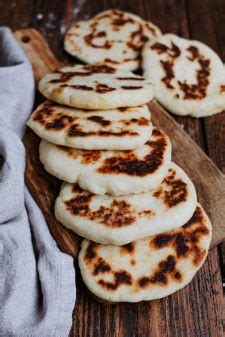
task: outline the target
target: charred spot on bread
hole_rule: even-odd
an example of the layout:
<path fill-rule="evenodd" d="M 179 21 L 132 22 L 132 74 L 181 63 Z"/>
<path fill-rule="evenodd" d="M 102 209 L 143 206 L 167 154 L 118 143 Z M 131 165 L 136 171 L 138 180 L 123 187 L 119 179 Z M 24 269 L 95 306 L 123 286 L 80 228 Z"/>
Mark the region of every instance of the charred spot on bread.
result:
<path fill-rule="evenodd" d="M 160 43 L 161 42 L 157 42 L 155 43 L 151 46 L 150 45 L 150 49 L 157 51 L 158 54 L 161 54 L 167 52 L 167 50 L 170 48 L 164 44 Z"/>
<path fill-rule="evenodd" d="M 63 201 L 67 210 L 73 215 L 84 217 L 92 221 L 96 220 L 100 223 L 107 227 L 119 227 L 128 226 L 134 223 L 136 218 L 134 214 L 131 211 L 131 207 L 129 203 L 124 200 L 118 200 L 114 199 L 109 206 L 101 206 L 93 212 L 90 207 L 90 203 L 92 199 L 92 194 L 80 194 L 68 200 Z"/>
<path fill-rule="evenodd" d="M 155 140 L 149 141 L 145 144 L 150 147 L 151 151 L 142 159 L 138 159 L 136 155 L 129 151 L 124 151 L 124 153 L 120 155 L 115 156 L 105 159 L 104 163 L 98 170 L 98 172 L 108 174 L 112 173 L 116 174 L 123 173 L 132 176 L 145 176 L 154 172 L 160 167 L 163 161 L 164 153 L 167 143 L 166 137 L 158 130 L 154 129 L 152 135 L 157 139 Z"/>
<path fill-rule="evenodd" d="M 174 63 L 175 59 L 179 57 L 181 53 L 181 52 L 178 46 L 172 42 L 171 43 L 171 47 L 168 47 L 167 45 L 157 42 L 150 47 L 150 48 L 155 51 L 160 55 L 161 54 L 166 54 L 167 56 L 167 60 L 160 60 L 160 63 L 164 71 L 165 75 L 161 80 L 162 80 L 168 89 L 174 89 L 174 87 L 171 82 L 175 78 L 174 69 Z"/>
<path fill-rule="evenodd" d="M 183 82 L 179 81 L 178 82 L 179 87 L 180 89 L 183 93 L 183 99 L 202 99 L 206 97 L 207 89 L 209 84 L 210 68 L 210 60 L 208 59 L 204 59 L 204 57 L 200 55 L 198 58 L 199 69 L 196 72 L 196 77 L 197 83 L 195 84 L 189 84 L 184 81 Z"/>
<path fill-rule="evenodd" d="M 136 90 L 144 88 L 141 86 L 130 86 L 126 85 L 125 87 L 124 85 L 120 87 L 125 90 Z"/>
<path fill-rule="evenodd" d="M 191 61 L 197 60 L 195 59 L 199 58 L 200 54 L 199 53 L 199 49 L 195 46 L 191 46 L 187 48 L 187 51 L 192 55 L 187 58 Z"/>
<path fill-rule="evenodd" d="M 169 61 L 164 61 L 160 60 L 160 62 L 162 66 L 165 73 L 165 75 L 162 79 L 163 83 L 164 82 L 168 89 L 172 89 L 174 88 L 172 84 L 171 85 L 172 78 L 173 80 L 175 76 L 173 68 L 173 62 Z"/>
<path fill-rule="evenodd" d="M 161 185 L 158 189 L 157 188 L 153 195 L 156 198 L 161 198 L 166 206 L 170 208 L 177 206 L 178 204 L 186 201 L 188 196 L 188 191 L 187 184 L 181 179 L 177 179 L 176 176 L 176 171 L 171 169 L 170 169 L 168 173 L 167 177 L 165 177 L 162 183 L 162 184 L 166 185 L 167 188 L 162 189 Z"/>
<path fill-rule="evenodd" d="M 115 68 L 107 66 L 108 65 L 86 65 L 83 67 L 86 71 L 87 70 L 91 73 L 89 74 L 98 73 L 105 73 L 112 74 L 116 72 Z"/>
<path fill-rule="evenodd" d="M 185 258 L 192 257 L 192 261 L 195 266 L 199 265 L 204 257 L 205 257 L 206 251 L 201 249 L 199 246 L 200 239 L 203 237 L 208 235 L 209 231 L 205 224 L 203 214 L 201 208 L 197 207 L 191 219 L 184 225 L 181 228 L 168 233 L 161 234 L 156 236 L 150 244 L 154 249 L 161 249 L 167 247 L 171 247 L 175 250 L 177 258 Z"/>
<path fill-rule="evenodd" d="M 196 83 L 194 84 L 187 83 L 187 80 L 181 81 L 177 80 L 178 87 L 183 93 L 183 99 L 185 100 L 189 99 L 193 100 L 198 99 L 202 99 L 206 97 L 208 85 L 209 85 L 210 67 L 210 60 L 201 55 L 199 49 L 195 46 L 191 45 L 185 50 L 190 54 L 186 57 L 189 61 L 198 63 L 199 67 L 196 71 Z M 175 89 L 175 82 L 173 85 L 173 80 L 175 80 L 175 75 L 174 70 L 175 60 L 181 55 L 181 51 L 177 45 L 171 42 L 171 47 L 158 42 L 149 47 L 160 55 L 165 53 L 168 57 L 164 60 L 160 60 L 160 63 L 163 69 L 165 75 L 163 76 L 161 80 L 165 85 L 169 89 Z M 175 95 L 175 98 L 180 98 L 179 96 Z"/>
<path fill-rule="evenodd" d="M 105 130 L 101 130 L 94 132 L 93 131 L 87 132 L 83 131 L 80 125 L 75 123 L 76 124 L 71 125 L 68 130 L 68 135 L 71 137 L 85 137 L 94 136 L 107 137 L 111 136 L 118 137 L 122 137 L 127 135 L 134 136 L 138 135 L 138 133 L 134 131 L 124 130 L 116 132 L 109 131 Z"/>
<path fill-rule="evenodd" d="M 67 127 L 68 123 L 71 123 L 73 120 L 73 118 L 69 116 L 65 115 L 60 115 L 54 119 L 50 122 L 47 122 L 45 125 L 46 129 L 51 130 L 59 130 L 63 129 Z"/>
<path fill-rule="evenodd" d="M 79 193 L 77 196 L 72 198 L 72 199 L 64 201 L 67 211 L 68 211 L 74 215 L 85 216 L 86 216 L 87 212 L 89 212 L 89 204 L 92 198 L 92 195 L 90 194 L 83 194 L 79 195 Z"/>
<path fill-rule="evenodd" d="M 154 273 L 152 275 L 148 276 L 141 277 L 138 281 L 138 283 L 139 287 L 143 288 L 152 284 L 156 284 L 161 286 L 165 286 L 169 283 L 169 279 L 180 282 L 182 278 L 181 272 L 175 268 L 177 263 L 176 259 L 173 255 L 169 255 L 166 259 L 160 262 L 156 268 Z"/>
<path fill-rule="evenodd" d="M 96 252 L 97 248 L 100 245 L 96 243 L 95 243 L 91 241 L 90 241 L 87 248 L 86 249 L 85 255 L 84 258 L 85 260 L 90 261 L 96 258 L 97 254 Z"/>
<path fill-rule="evenodd" d="M 70 88 L 78 90 L 89 91 L 93 91 L 94 89 L 95 88 L 85 85 L 80 85 L 78 84 L 74 85 L 68 84 L 64 84 L 59 87 L 64 88 Z"/>
<path fill-rule="evenodd" d="M 221 85 L 220 88 L 220 93 L 224 93 L 225 91 L 225 85 Z"/>
<path fill-rule="evenodd" d="M 38 123 L 42 125 L 44 127 L 49 130 L 60 130 L 67 127 L 67 125 L 71 123 L 74 119 L 70 116 L 62 113 L 59 113 L 55 114 L 52 105 L 46 102 L 46 103 L 39 108 L 34 114 L 33 120 Z"/>
<path fill-rule="evenodd" d="M 135 244 L 136 243 L 133 242 L 129 243 L 125 245 L 121 246 L 121 248 L 120 248 L 122 253 L 127 253 L 131 254 L 129 253 L 134 253 L 135 249 Z"/>
<path fill-rule="evenodd" d="M 66 146 L 56 145 L 59 150 L 65 152 L 69 158 L 70 157 L 71 157 L 75 159 L 79 157 L 81 158 L 81 163 L 85 165 L 87 164 L 94 163 L 100 159 L 101 157 L 101 151 L 95 150 L 96 151 L 88 150 L 76 150 L 72 148 L 70 148 Z M 72 191 L 75 192 L 75 191 L 76 190 Z M 80 192 L 82 191 L 81 189 Z"/>
<path fill-rule="evenodd" d="M 101 273 L 105 273 L 110 271 L 111 269 L 110 265 L 102 258 L 98 258 L 98 260 L 95 265 L 94 268 L 93 274 L 96 276 L 97 275 Z"/>
<path fill-rule="evenodd" d="M 115 290 L 121 286 L 122 285 L 130 286 L 132 283 L 132 277 L 128 272 L 124 270 L 125 271 L 121 270 L 123 271 L 114 272 L 114 282 L 104 281 L 106 280 L 100 279 L 98 282 L 98 284 L 109 290 Z"/>
<path fill-rule="evenodd" d="M 116 88 L 108 86 L 108 85 L 100 83 L 97 83 L 95 91 L 98 93 L 101 93 L 102 94 L 116 90 Z"/>
<path fill-rule="evenodd" d="M 108 126 L 112 123 L 110 121 L 105 119 L 104 117 L 100 116 L 92 116 L 88 117 L 88 119 L 89 120 L 101 125 L 102 126 Z"/>
<path fill-rule="evenodd" d="M 133 81 L 145 81 L 145 78 L 139 77 L 117 77 L 116 79 L 120 80 Z"/>

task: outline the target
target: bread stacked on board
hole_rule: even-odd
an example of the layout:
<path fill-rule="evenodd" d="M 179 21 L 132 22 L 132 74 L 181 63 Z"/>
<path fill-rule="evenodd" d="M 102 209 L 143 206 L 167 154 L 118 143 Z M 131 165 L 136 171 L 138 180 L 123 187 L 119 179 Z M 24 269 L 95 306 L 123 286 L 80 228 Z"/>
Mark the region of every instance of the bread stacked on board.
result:
<path fill-rule="evenodd" d="M 198 204 L 195 187 L 184 171 L 177 165 L 171 161 L 171 143 L 169 137 L 161 130 L 152 125 L 150 112 L 146 104 L 153 99 L 153 88 L 149 80 L 120 68 L 135 69 L 138 64 L 134 60 L 140 53 L 141 42 L 149 40 L 143 37 L 146 27 L 152 27 L 141 19 L 118 11 L 111 12 L 107 11 L 97 16 L 88 23 L 79 23 L 77 36 L 73 28 L 67 33 L 66 48 L 86 61 L 83 45 L 84 40 L 96 49 L 96 38 L 102 38 L 102 29 L 111 37 L 112 49 L 108 56 L 101 52 L 91 56 L 94 62 L 108 60 L 104 64 L 67 66 L 43 77 L 39 84 L 40 91 L 48 100 L 39 106 L 30 117 L 28 124 L 42 139 L 39 150 L 41 162 L 49 173 L 64 181 L 55 204 L 55 216 L 65 226 L 84 238 L 79 255 L 79 265 L 84 282 L 90 291 L 99 298 L 111 302 L 133 302 L 162 298 L 182 288 L 191 280 L 206 258 L 210 243 L 212 230 L 210 222 L 202 207 Z M 131 45 L 131 41 L 126 39 L 130 32 L 138 36 L 139 46 L 135 53 L 127 50 L 132 63 L 120 57 L 126 41 Z M 113 40 L 114 30 L 121 33 L 121 39 L 115 42 L 119 54 L 115 54 Z M 139 33 L 131 29 L 138 20 Z M 111 67 L 112 57 L 117 68 Z M 159 35 L 159 30 L 154 27 L 155 35 Z M 94 36 L 86 37 L 91 34 L 90 27 L 94 32 Z"/>

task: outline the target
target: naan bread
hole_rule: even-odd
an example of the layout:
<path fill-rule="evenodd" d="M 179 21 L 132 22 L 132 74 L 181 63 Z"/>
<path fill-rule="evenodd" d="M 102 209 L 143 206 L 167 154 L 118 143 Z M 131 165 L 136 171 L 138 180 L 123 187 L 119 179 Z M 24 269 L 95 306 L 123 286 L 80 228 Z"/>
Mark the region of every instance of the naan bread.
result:
<path fill-rule="evenodd" d="M 79 257 L 79 265 L 84 282 L 90 291 L 99 298 L 112 302 L 136 302 L 144 300 L 152 300 L 161 298 L 169 295 L 182 288 L 190 282 L 205 260 L 209 248 L 212 232 L 211 224 L 206 214 L 200 205 L 198 205 L 191 219 L 182 227 L 173 231 L 133 242 L 127 245 L 121 247 L 117 246 L 97 244 L 87 240 L 83 240 Z"/>
<path fill-rule="evenodd" d="M 31 116 L 27 124 L 37 134 L 42 138 L 52 143 L 81 149 L 96 150 L 127 150 L 134 149 L 143 145 L 149 138 L 152 132 L 152 124 L 150 120 L 150 114 L 147 105 L 131 108 L 119 108 L 111 110 L 103 110 L 97 111 L 81 110 L 70 108 L 47 101 L 37 108 Z"/>
<path fill-rule="evenodd" d="M 126 244 L 132 241 L 174 229 L 181 226 L 190 219 L 196 207 L 197 203 L 196 191 L 193 184 L 183 170 L 175 164 L 171 162 L 167 175 L 161 184 L 155 189 L 146 193 L 140 194 L 133 194 L 121 196 L 95 195 L 80 189 L 77 185 L 69 184 L 64 184 L 56 201 L 55 208 L 55 216 L 61 223 L 81 236 L 96 242 L 107 244 L 120 245 Z"/>
<path fill-rule="evenodd" d="M 103 63 L 120 69 L 129 70 L 135 70 L 139 68 L 140 62 L 140 54 L 143 44 L 150 40 L 161 33 L 159 29 L 152 23 L 143 20 L 139 17 L 133 14 L 114 9 L 102 12 L 90 20 L 77 22 L 68 31 L 65 37 L 64 45 L 67 52 L 77 57 L 86 63 L 92 64 Z"/>
<path fill-rule="evenodd" d="M 105 65 L 100 66 L 94 65 L 76 65 L 62 68 L 56 72 L 50 73 L 44 76 L 39 83 L 39 90 L 45 97 L 58 103 L 81 109 L 98 110 L 112 109 L 120 107 L 133 107 L 145 104 L 153 98 L 153 93 L 152 86 L 147 80 L 140 76 L 134 74 L 130 72 L 120 71 Z"/>
<path fill-rule="evenodd" d="M 171 144 L 169 138 L 162 132 L 158 129 L 154 128 L 151 136 L 148 142 L 144 145 L 135 150 L 129 151 L 96 151 L 78 150 L 66 147 L 54 145 L 43 140 L 40 145 L 40 159 L 47 171 L 53 175 L 64 181 L 72 183 L 78 183 L 80 187 L 95 194 L 103 194 L 107 193 L 115 195 L 120 195 L 132 193 L 140 193 L 156 187 L 164 178 L 167 173 L 171 158 Z"/>
<path fill-rule="evenodd" d="M 184 39 L 171 34 L 167 34 L 157 38 L 145 45 L 143 52 L 143 66 L 144 76 L 150 80 L 154 86 L 154 94 L 156 99 L 170 111 L 178 115 L 190 115 L 194 117 L 199 117 L 208 116 L 222 111 L 225 107 L 225 72 L 223 64 L 221 60 L 215 52 L 201 42 Z"/>

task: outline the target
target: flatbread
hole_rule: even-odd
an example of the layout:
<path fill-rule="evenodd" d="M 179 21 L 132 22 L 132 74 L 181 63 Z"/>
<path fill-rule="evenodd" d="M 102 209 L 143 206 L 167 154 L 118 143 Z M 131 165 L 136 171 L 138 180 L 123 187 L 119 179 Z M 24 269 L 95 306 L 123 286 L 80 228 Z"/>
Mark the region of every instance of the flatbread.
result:
<path fill-rule="evenodd" d="M 121 247 L 117 246 L 97 244 L 87 240 L 83 240 L 79 257 L 79 264 L 83 280 L 90 291 L 99 298 L 112 302 L 136 302 L 146 300 L 152 300 L 162 298 L 171 294 L 182 288 L 188 284 L 202 265 L 206 258 L 210 243 L 212 234 L 211 224 L 206 214 L 200 205 L 198 205 L 191 219 L 182 227 L 173 231 L 133 242 L 127 245 Z"/>
<path fill-rule="evenodd" d="M 73 25 L 68 31 L 65 36 L 64 45 L 67 52 L 77 57 L 86 63 L 93 64 L 103 63 L 118 69 L 128 70 L 132 71 L 138 69 L 140 65 L 140 54 L 143 44 L 150 40 L 161 33 L 158 27 L 150 22 L 142 20 L 141 18 L 133 14 L 114 9 L 112 10 L 108 10 L 100 13 L 90 20 L 86 21 L 80 21 Z"/>
<path fill-rule="evenodd" d="M 201 42 L 184 39 L 172 34 L 167 34 L 156 38 L 146 45 L 143 50 L 143 68 L 144 76 L 150 80 L 154 86 L 154 92 L 155 98 L 171 112 L 180 115 L 190 115 L 193 117 L 199 117 L 208 116 L 222 111 L 225 107 L 225 72 L 223 64 L 218 55 L 212 50 Z"/>
<path fill-rule="evenodd" d="M 142 77 L 134 74 L 130 72 L 120 71 L 105 65 L 100 66 L 94 65 L 77 65 L 64 67 L 55 72 L 47 74 L 43 77 L 39 83 L 39 90 L 45 97 L 58 103 L 80 109 L 99 110 L 112 109 L 120 107 L 133 107 L 145 104 L 153 98 L 153 94 L 152 85 Z"/>
<path fill-rule="evenodd" d="M 34 132 L 44 139 L 55 144 L 73 147 L 78 149 L 99 150 L 127 150 L 134 149 L 143 145 L 147 142 L 152 132 L 152 124 L 150 120 L 150 114 L 147 105 L 131 108 L 120 108 L 109 110 L 91 111 L 74 109 L 59 105 L 57 103 L 46 101 L 37 108 L 31 116 L 27 124 L 32 128 Z"/>
<path fill-rule="evenodd" d="M 146 193 L 125 195 L 124 196 L 94 195 L 81 189 L 77 185 L 69 184 L 64 184 L 56 201 L 55 208 L 55 213 L 56 217 L 61 223 L 81 236 L 96 242 L 107 244 L 120 245 L 126 244 L 132 241 L 174 229 L 181 226 L 190 219 L 197 205 L 197 198 L 195 189 L 193 184 L 183 170 L 175 164 L 171 163 L 170 168 L 163 182 L 155 189 Z"/>
<path fill-rule="evenodd" d="M 40 159 L 47 171 L 53 175 L 64 181 L 72 183 L 78 183 L 80 187 L 95 194 L 103 194 L 107 193 L 115 195 L 120 195 L 132 193 L 140 193 L 156 187 L 164 178 L 168 170 L 171 158 L 171 144 L 169 139 L 163 132 L 158 129 L 154 128 L 148 142 L 144 145 L 135 150 L 129 151 L 96 151 L 78 150 L 49 143 L 43 140 L 40 145 Z"/>

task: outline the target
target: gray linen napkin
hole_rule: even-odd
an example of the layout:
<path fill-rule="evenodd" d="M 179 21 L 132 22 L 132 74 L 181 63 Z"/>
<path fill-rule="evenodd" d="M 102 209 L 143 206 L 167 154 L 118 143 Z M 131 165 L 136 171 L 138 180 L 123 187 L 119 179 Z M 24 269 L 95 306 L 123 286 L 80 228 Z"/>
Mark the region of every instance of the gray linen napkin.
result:
<path fill-rule="evenodd" d="M 67 336 L 72 323 L 72 312 L 75 300 L 75 275 L 72 258 L 60 251 L 50 234 L 45 220 L 39 208 L 31 196 L 24 184 L 25 151 L 21 140 L 25 127 L 25 123 L 32 108 L 34 93 L 34 83 L 31 66 L 23 52 L 17 44 L 9 28 L 1 27 L 0 32 L 0 154 L 3 158 L 3 166 L 0 170 L 0 336 L 45 336 Z"/>

